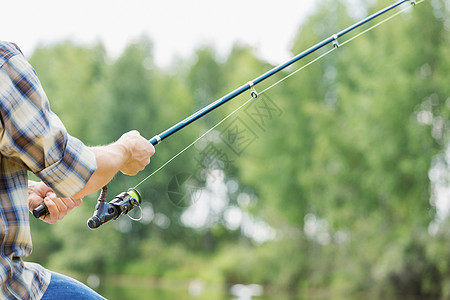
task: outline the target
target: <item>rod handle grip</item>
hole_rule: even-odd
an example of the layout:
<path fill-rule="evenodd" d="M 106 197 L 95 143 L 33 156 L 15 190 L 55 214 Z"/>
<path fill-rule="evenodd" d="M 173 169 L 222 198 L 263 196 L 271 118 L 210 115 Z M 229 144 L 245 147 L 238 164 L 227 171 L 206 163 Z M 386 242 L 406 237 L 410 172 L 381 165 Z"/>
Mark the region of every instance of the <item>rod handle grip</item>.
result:
<path fill-rule="evenodd" d="M 40 205 L 35 208 L 32 212 L 35 218 L 39 218 L 49 213 L 47 206 L 46 207 L 45 203 L 41 203 Z"/>

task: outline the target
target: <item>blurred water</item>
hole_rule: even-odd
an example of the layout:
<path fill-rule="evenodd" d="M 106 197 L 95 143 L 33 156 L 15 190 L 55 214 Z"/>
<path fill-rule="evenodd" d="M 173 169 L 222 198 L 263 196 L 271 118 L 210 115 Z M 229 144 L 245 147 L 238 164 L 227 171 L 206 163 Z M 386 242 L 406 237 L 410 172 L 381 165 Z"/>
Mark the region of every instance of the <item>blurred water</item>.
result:
<path fill-rule="evenodd" d="M 206 292 L 196 296 L 194 295 L 190 295 L 187 289 L 177 288 L 169 288 L 151 287 L 139 286 L 141 287 L 133 286 L 119 286 L 105 286 L 101 288 L 100 293 L 109 300 L 137 300 L 135 299 L 144 300 L 151 299 L 166 300 L 170 299 L 185 300 L 197 299 L 199 300 L 214 299 L 221 300 L 230 299 L 232 298 L 223 294 L 219 291 L 215 292 Z"/>
<path fill-rule="evenodd" d="M 377 300 L 380 298 L 373 295 L 366 295 L 362 294 L 356 295 L 339 296 L 323 294 L 319 292 L 312 297 L 305 297 L 286 294 L 272 293 L 263 292 L 258 296 L 249 296 L 248 287 L 254 291 L 258 291 L 257 287 L 249 285 L 247 286 L 231 287 L 227 288 L 198 286 L 186 285 L 186 283 L 179 283 L 181 284 L 171 283 L 169 287 L 165 284 L 159 284 L 154 282 L 150 284 L 131 284 L 127 282 L 127 284 L 103 284 L 96 290 L 109 300 L 151 300 L 155 299 L 160 300 L 256 300 L 307 300 L 305 299 L 326 300 L 330 299 L 337 300 L 349 300 L 358 299 Z M 394 295 L 382 298 L 385 300 L 431 300 L 431 298 L 420 298 L 408 296 Z M 243 293 L 235 292 L 240 289 Z"/>
<path fill-rule="evenodd" d="M 248 294 L 242 293 L 240 298 L 239 294 L 233 293 L 224 289 L 217 288 L 213 289 L 203 289 L 194 287 L 189 288 L 184 284 L 178 286 L 174 285 L 170 287 L 159 287 L 154 284 L 147 286 L 141 284 L 139 285 L 116 285 L 109 284 L 107 285 L 103 285 L 96 289 L 98 291 L 105 297 L 110 300 L 148 300 L 152 299 L 165 300 L 173 299 L 180 300 L 231 300 L 229 299 L 244 300 L 252 299 L 257 300 L 288 300 L 299 299 L 292 296 L 268 295 L 264 295 L 252 297 L 248 297 Z"/>

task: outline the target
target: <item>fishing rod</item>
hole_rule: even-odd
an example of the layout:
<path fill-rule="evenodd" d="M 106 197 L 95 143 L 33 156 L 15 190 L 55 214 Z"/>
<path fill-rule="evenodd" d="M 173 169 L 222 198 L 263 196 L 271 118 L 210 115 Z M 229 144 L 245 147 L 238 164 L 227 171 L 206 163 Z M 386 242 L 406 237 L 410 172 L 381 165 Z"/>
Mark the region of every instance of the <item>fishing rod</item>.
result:
<path fill-rule="evenodd" d="M 397 7 L 406 2 L 409 2 L 413 5 L 417 4 L 415 0 L 401 0 L 375 13 L 320 42 L 299 54 L 282 64 L 274 68 L 260 76 L 236 89 L 225 96 L 219 99 L 200 110 L 190 116 L 149 140 L 154 145 L 156 145 L 166 138 L 170 136 L 191 123 L 234 98 L 240 95 L 246 91 L 250 90 L 252 98 L 257 98 L 258 94 L 254 88 L 255 85 L 265 80 L 303 58 L 313 53 L 328 44 L 332 43 L 335 48 L 339 47 L 338 39 L 344 35 L 365 24 L 383 14 Z"/>
<path fill-rule="evenodd" d="M 408 1 L 412 6 L 416 6 L 416 0 L 401 0 L 396 2 L 337 33 L 327 38 L 276 67 L 270 70 L 215 101 L 174 125 L 161 133 L 154 136 L 149 141 L 152 145 L 156 145 L 165 139 L 212 111 L 245 92 L 250 90 L 250 95 L 254 100 L 259 96 L 254 86 L 295 63 L 301 59 L 313 53 L 331 43 L 334 48 L 339 48 L 340 44 L 338 39 L 348 33 L 378 17 L 390 11 Z M 111 220 L 115 220 L 122 215 L 127 213 L 135 207 L 140 207 L 142 198 L 138 191 L 134 188 L 130 188 L 127 192 L 122 192 L 109 202 L 106 202 L 106 193 L 107 189 L 106 186 L 102 188 L 93 216 L 88 220 L 87 224 L 89 228 L 94 229 Z M 48 214 L 48 210 L 44 203 L 43 203 L 33 210 L 33 215 L 38 218 Z M 150 176 L 141 182 L 146 181 Z"/>

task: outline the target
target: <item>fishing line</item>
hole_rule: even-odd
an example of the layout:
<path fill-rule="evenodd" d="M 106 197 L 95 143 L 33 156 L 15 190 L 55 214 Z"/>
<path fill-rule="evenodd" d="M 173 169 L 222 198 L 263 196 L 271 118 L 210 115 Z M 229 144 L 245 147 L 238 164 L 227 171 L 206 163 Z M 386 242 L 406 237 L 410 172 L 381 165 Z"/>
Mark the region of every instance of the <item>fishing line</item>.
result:
<path fill-rule="evenodd" d="M 300 71 L 324 57 L 337 49 L 338 48 L 334 47 L 333 48 L 324 53 L 313 60 L 307 64 L 294 71 L 273 84 L 261 92 L 259 93 L 261 94 L 274 87 L 280 83 L 291 77 Z M 392 19 L 407 10 L 411 9 L 411 7 L 406 7 L 401 10 L 387 18 L 372 26 L 358 34 L 353 37 L 350 38 L 342 43 L 341 46 L 343 46 L 357 38 L 372 30 L 381 25 Z M 416 1 L 416 5 L 421 3 L 425 1 L 426 0 L 421 0 L 417 2 Z"/>
<path fill-rule="evenodd" d="M 237 108 L 223 119 L 204 133 L 191 143 L 175 155 L 152 173 L 145 178 L 134 187 L 135 188 L 142 184 L 144 182 L 162 169 L 172 161 L 175 159 L 194 145 L 205 136 L 216 128 L 241 109 L 245 106 L 251 101 L 255 98 L 251 98 Z"/>
<path fill-rule="evenodd" d="M 233 111 L 219 122 L 204 133 L 176 154 L 166 162 L 149 175 L 139 182 L 134 188 L 136 188 L 153 176 L 165 167 L 179 156 L 189 149 L 208 134 L 223 123 L 228 119 L 235 114 L 252 101 L 255 100 L 257 101 L 257 96 L 262 94 L 301 71 L 336 50 L 339 46 L 343 46 L 357 38 L 367 33 L 401 14 L 407 10 L 412 8 L 410 7 L 405 7 L 394 14 L 377 23 L 356 35 L 352 37 L 345 41 L 340 45 L 337 43 L 337 39 L 335 39 L 336 42 L 335 47 L 327 51 L 308 63 L 302 66 L 271 85 L 260 92 L 256 94 L 256 97 L 252 97 Z M 415 1 L 414 5 L 420 4 L 426 0 L 420 0 L 416 2 Z M 254 91 L 253 86 L 250 92 Z"/>
<path fill-rule="evenodd" d="M 355 39 L 364 34 L 372 30 L 390 20 L 407 10 L 413 9 L 410 7 L 406 7 L 400 10 L 396 13 L 390 16 L 376 24 L 372 26 L 358 34 L 342 43 L 342 45 L 344 45 Z M 420 4 L 426 0 L 420 0 L 416 2 L 415 3 L 414 5 Z"/>
<path fill-rule="evenodd" d="M 241 105 L 215 125 L 200 136 L 190 144 L 183 149 L 175 155 L 165 163 L 137 184 L 134 188 L 136 188 L 140 185 L 158 172 L 171 162 L 180 155 L 186 151 L 194 145 L 205 136 L 216 128 L 224 122 L 229 118 L 240 110 L 250 102 L 256 99 L 252 97 Z M 261 95 L 270 89 L 274 87 L 294 74 L 304 69 L 310 65 L 328 54 L 335 49 L 332 49 L 323 54 L 307 64 L 301 67 L 294 72 L 286 76 L 282 79 L 260 92 L 257 94 Z"/>

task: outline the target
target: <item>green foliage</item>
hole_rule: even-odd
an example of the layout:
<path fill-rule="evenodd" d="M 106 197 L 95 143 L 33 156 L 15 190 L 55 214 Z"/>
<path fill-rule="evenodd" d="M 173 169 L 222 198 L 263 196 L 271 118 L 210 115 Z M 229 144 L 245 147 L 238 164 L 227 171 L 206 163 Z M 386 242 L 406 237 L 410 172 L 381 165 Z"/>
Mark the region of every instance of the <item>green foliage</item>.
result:
<path fill-rule="evenodd" d="M 105 51 L 101 44 L 89 49 L 80 46 L 76 46 L 69 42 L 64 43 L 48 48 L 38 48 L 30 59 L 30 63 L 34 66 L 43 85 L 51 104 L 52 110 L 56 112 L 63 122 L 70 133 L 75 136 L 82 139 L 86 144 L 96 144 L 96 142 L 101 135 L 97 129 L 98 124 L 102 119 L 102 115 L 95 112 L 101 112 L 106 100 L 104 96 L 106 92 L 105 79 L 106 74 Z"/>
<path fill-rule="evenodd" d="M 32 220 L 34 248 L 32 259 L 52 268 L 72 272 L 110 274 L 171 280 L 188 280 L 196 278 L 215 284 L 260 283 L 272 291 L 310 295 L 310 291 L 325 290 L 325 294 L 368 293 L 385 297 L 397 294 L 450 299 L 449 217 L 437 208 L 438 186 L 448 186 L 448 161 L 450 98 L 449 12 L 444 0 L 425 3 L 345 45 L 267 92 L 280 111 L 278 118 L 273 118 L 257 131 L 258 138 L 225 169 L 226 207 L 235 206 L 266 221 L 277 231 L 276 240 L 257 245 L 245 232 L 245 226 L 229 229 L 222 210 L 207 228 L 193 229 L 182 223 L 181 216 L 187 209 L 171 202 L 167 194 L 169 181 L 180 173 L 205 174 L 197 158 L 203 149 L 197 144 L 139 187 L 144 199 L 144 209 L 151 217 L 141 222 L 133 222 L 124 217 L 91 232 L 84 223 L 94 209 L 94 197 L 85 198 L 85 204 L 53 227 Z M 109 143 L 128 130 L 136 129 L 149 138 L 204 106 L 270 69 L 269 65 L 260 61 L 246 45 L 236 45 L 226 60 L 220 61 L 211 47 L 199 48 L 192 60 L 178 61 L 177 76 L 172 71 L 160 69 L 153 62 L 151 41 L 144 37 L 133 43 L 116 59 L 107 58 L 102 45 L 84 47 L 68 42 L 37 49 L 31 60 L 49 97 L 52 108 L 62 119 L 71 133 L 89 144 Z M 159 145 L 148 171 L 133 178 L 120 175 L 110 184 L 110 197 L 134 185 L 190 143 L 203 132 L 249 98 L 245 95 Z M 345 2 L 324 0 L 313 15 L 302 25 L 293 43 L 293 53 L 298 53 L 352 23 Z M 242 111 L 234 117 L 254 126 L 249 115 Z M 386 4 L 369 2 L 363 8 L 371 12 Z M 257 86 L 259 92 L 291 70 Z M 242 194 L 251 195 L 251 205 L 242 203 Z M 216 135 L 224 132 L 229 122 L 217 127 Z M 227 147 L 223 142 L 208 139 L 223 150 Z M 203 177 L 197 184 L 206 184 Z M 233 191 L 230 182 L 238 186 Z"/>

